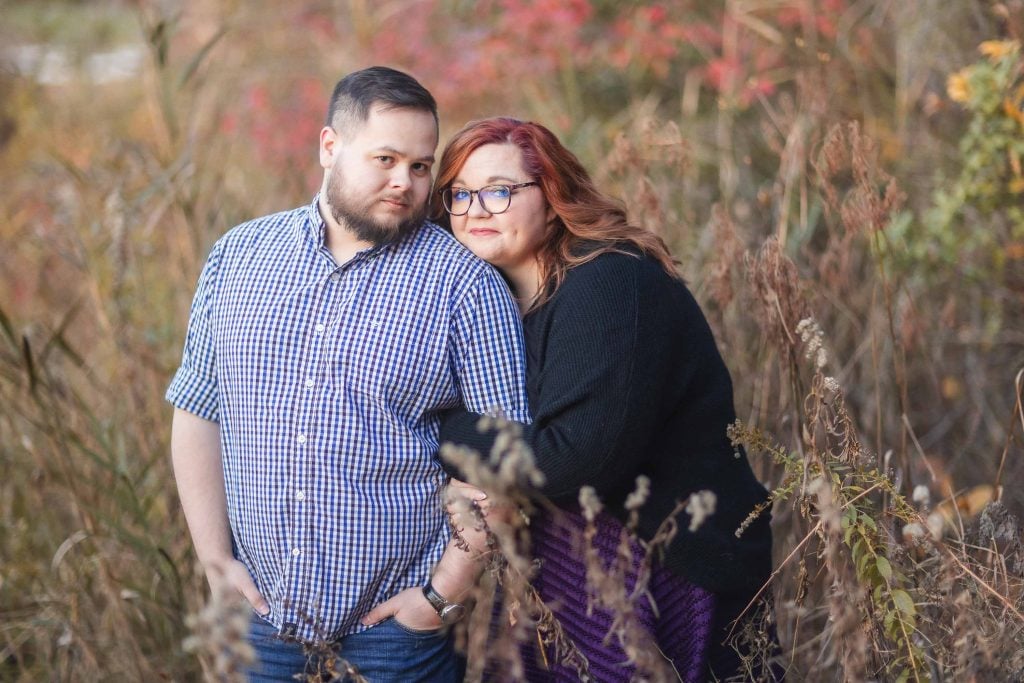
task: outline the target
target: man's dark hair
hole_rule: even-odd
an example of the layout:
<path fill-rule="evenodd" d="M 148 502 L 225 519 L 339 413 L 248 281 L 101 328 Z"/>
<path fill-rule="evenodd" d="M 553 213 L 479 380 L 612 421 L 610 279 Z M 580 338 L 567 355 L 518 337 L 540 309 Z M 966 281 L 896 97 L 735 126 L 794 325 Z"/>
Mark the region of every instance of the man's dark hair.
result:
<path fill-rule="evenodd" d="M 326 125 L 345 135 L 368 119 L 372 106 L 380 104 L 385 109 L 406 108 L 430 112 L 437 124 L 438 119 L 436 102 L 433 97 L 417 80 L 405 73 L 386 67 L 374 66 L 350 74 L 341 79 L 334 88 L 327 112 Z"/>

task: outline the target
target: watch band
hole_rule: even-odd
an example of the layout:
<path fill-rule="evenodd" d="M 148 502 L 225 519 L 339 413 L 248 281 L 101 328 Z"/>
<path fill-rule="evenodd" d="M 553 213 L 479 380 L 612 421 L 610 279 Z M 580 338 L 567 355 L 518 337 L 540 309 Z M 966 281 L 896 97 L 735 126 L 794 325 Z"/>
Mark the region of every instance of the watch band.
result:
<path fill-rule="evenodd" d="M 429 581 L 423 588 L 423 595 L 435 610 L 441 619 L 443 625 L 450 625 L 455 623 L 461 619 L 465 613 L 465 607 L 461 604 L 448 601 L 433 588 L 432 583 Z"/>

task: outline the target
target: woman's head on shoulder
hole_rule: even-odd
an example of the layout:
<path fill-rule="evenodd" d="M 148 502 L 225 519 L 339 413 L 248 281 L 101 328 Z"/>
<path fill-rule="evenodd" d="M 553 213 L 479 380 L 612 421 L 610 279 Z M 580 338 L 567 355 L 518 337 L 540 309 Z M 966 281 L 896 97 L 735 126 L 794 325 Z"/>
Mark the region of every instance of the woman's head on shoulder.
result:
<path fill-rule="evenodd" d="M 470 122 L 449 140 L 439 162 L 431 215 L 452 230 L 456 237 L 479 256 L 502 270 L 517 287 L 526 274 L 537 279 L 536 296 L 532 297 L 532 307 L 540 306 L 553 294 L 571 268 L 608 251 L 640 251 L 658 260 L 674 276 L 676 266 L 662 240 L 650 231 L 630 224 L 623 204 L 601 192 L 577 157 L 548 129 L 540 124 L 508 117 L 496 117 Z"/>

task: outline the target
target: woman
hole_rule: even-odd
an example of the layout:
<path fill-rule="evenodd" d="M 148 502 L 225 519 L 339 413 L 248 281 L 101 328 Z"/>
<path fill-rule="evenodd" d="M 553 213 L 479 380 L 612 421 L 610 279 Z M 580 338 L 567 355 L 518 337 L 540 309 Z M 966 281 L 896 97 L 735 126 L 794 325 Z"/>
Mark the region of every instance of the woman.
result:
<path fill-rule="evenodd" d="M 527 352 L 527 388 L 534 421 L 524 433 L 546 482 L 539 492 L 560 509 L 560 522 L 545 517 L 531 526 L 535 554 L 542 562 L 534 583 L 589 661 L 596 681 L 628 680 L 630 672 L 616 643 L 601 644 L 610 621 L 608 615 L 587 615 L 582 559 L 566 551 L 558 524 L 581 527 L 578 493 L 582 485 L 592 485 L 607 508 L 596 542 L 603 555 L 612 556 L 624 515 L 623 504 L 640 474 L 651 480 L 651 493 L 640 514 L 639 535 L 648 540 L 678 502 L 696 491 L 711 490 L 717 497 L 716 511 L 693 533 L 684 521 L 649 583 L 659 610 L 638 616 L 658 646 L 687 680 L 734 674 L 739 660 L 722 639 L 769 574 L 771 539 L 767 513 L 759 517 L 738 539 L 735 530 L 767 493 L 754 476 L 744 455 L 730 444 L 725 429 L 735 419 L 731 382 L 703 314 L 676 272 L 674 261 L 660 238 L 629 223 L 622 206 L 600 193 L 579 161 L 543 126 L 506 117 L 469 123 L 449 141 L 439 165 L 434 213 L 469 249 L 499 269 L 509 281 L 522 312 Z M 445 419 L 440 438 L 488 451 L 494 436 L 476 432 L 477 415 L 457 411 Z"/>

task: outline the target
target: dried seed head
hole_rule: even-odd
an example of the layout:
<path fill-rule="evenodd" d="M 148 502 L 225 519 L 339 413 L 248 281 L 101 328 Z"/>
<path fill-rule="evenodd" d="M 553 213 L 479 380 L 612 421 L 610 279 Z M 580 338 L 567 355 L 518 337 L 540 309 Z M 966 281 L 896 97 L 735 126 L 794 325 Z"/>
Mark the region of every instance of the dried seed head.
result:
<path fill-rule="evenodd" d="M 584 486 L 580 488 L 579 497 L 579 502 L 584 516 L 589 522 L 593 522 L 603 509 L 603 506 L 593 487 L 589 486 Z"/>
<path fill-rule="evenodd" d="M 685 511 L 691 516 L 691 521 L 688 528 L 690 532 L 696 532 L 708 517 L 715 513 L 717 498 L 715 494 L 709 490 L 703 490 L 691 494 L 688 501 Z"/>
<path fill-rule="evenodd" d="M 624 504 L 625 509 L 630 511 L 639 509 L 648 499 L 650 492 L 650 479 L 643 475 L 639 475 L 636 480 L 636 488 L 627 498 Z"/>
<path fill-rule="evenodd" d="M 930 502 L 930 492 L 926 485 L 918 485 L 913 489 L 912 499 L 914 502 L 922 506 L 928 506 Z"/>

